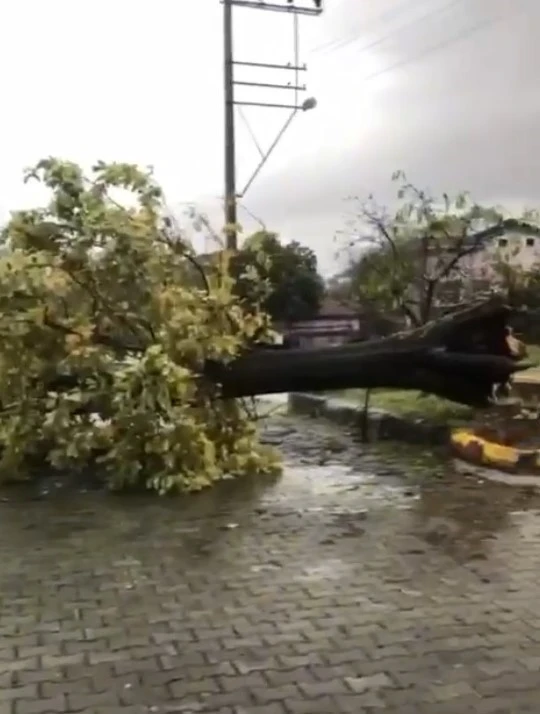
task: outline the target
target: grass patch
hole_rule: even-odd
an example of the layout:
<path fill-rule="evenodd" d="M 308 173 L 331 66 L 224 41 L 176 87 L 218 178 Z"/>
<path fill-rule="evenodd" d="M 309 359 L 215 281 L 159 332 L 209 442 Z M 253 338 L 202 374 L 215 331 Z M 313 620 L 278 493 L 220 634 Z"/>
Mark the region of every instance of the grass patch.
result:
<path fill-rule="evenodd" d="M 525 361 L 535 364 L 532 368 L 516 373 L 515 379 L 516 383 L 531 382 L 538 383 L 540 380 L 540 346 L 533 344 L 526 344 L 527 356 L 525 357 Z"/>
<path fill-rule="evenodd" d="M 409 483 L 414 484 L 421 484 L 427 480 L 432 482 L 434 478 L 442 479 L 452 472 L 452 465 L 449 461 L 447 453 L 444 447 L 433 447 L 427 450 L 425 446 L 414 445 L 403 442 L 398 442 L 384 440 L 371 442 L 369 446 L 370 452 L 378 456 L 384 462 L 398 467 Z"/>
<path fill-rule="evenodd" d="M 436 421 L 448 423 L 470 421 L 476 412 L 472 409 L 432 395 L 424 395 L 419 392 L 411 390 L 392 390 L 378 389 L 371 391 L 370 400 L 370 408 L 384 410 L 396 414 L 414 417 L 424 417 Z M 346 390 L 335 395 L 363 406 L 365 398 L 365 390 L 358 389 L 354 390 Z"/>
<path fill-rule="evenodd" d="M 540 345 L 533 345 L 527 344 L 526 346 L 528 354 L 526 360 L 532 362 L 536 363 L 540 366 Z"/>

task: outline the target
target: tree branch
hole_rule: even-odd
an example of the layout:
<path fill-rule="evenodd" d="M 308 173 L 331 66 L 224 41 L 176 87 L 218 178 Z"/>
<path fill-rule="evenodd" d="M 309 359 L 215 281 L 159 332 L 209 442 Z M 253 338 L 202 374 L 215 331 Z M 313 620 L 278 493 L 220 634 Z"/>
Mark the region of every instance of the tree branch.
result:
<path fill-rule="evenodd" d="M 108 347 L 123 352 L 128 352 L 132 351 L 139 352 L 143 352 L 146 348 L 140 345 L 128 344 L 114 337 L 101 334 L 95 328 L 91 338 L 92 343 Z M 71 335 L 79 337 L 83 342 L 85 339 L 83 335 L 69 326 L 56 321 L 51 318 L 47 307 L 44 308 L 43 324 L 50 329 L 61 333 L 65 335 Z"/>

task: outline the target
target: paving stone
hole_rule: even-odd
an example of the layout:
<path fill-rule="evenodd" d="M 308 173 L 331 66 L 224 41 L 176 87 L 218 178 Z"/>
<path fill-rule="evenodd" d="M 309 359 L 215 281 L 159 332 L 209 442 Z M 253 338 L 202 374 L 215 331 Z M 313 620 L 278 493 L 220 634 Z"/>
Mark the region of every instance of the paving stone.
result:
<path fill-rule="evenodd" d="M 149 498 L 125 499 L 98 492 L 70 493 L 69 504 L 54 496 L 36 501 L 0 502 L 0 714 L 88 713 L 129 714 L 176 712 L 208 714 L 374 714 L 484 714 L 537 712 L 540 695 L 540 501 L 535 497 L 459 479 L 428 479 L 412 499 L 395 475 L 408 469 L 356 446 L 333 455 L 335 463 L 321 466 L 319 425 L 309 421 L 309 433 L 284 429 L 278 439 L 292 467 L 280 483 L 269 485 L 261 479 L 230 494 L 215 492 L 172 501 Z M 452 524 L 439 539 L 433 537 L 433 518 Z M 361 512 L 362 533 L 352 529 Z"/>
<path fill-rule="evenodd" d="M 371 676 L 361 677 L 346 677 L 345 682 L 351 689 L 354 692 L 359 693 L 363 693 L 367 691 L 377 690 L 381 688 L 392 687 L 393 685 L 392 681 L 386 673 L 382 672 Z"/>
<path fill-rule="evenodd" d="M 464 681 L 460 681 L 452 684 L 433 685 L 432 690 L 433 694 L 436 701 L 443 702 L 454 700 L 466 695 L 475 694 L 470 684 Z"/>
<path fill-rule="evenodd" d="M 53 698 L 41 698 L 23 699 L 15 700 L 15 714 L 34 714 L 55 713 L 62 714 L 67 711 L 69 711 L 66 707 L 66 699 L 62 694 Z"/>
<path fill-rule="evenodd" d="M 39 699 L 37 684 L 28 684 L 28 685 L 17 687 L 4 687 L 0 689 L 0 703 L 5 703 L 17 700 L 18 699 Z"/>

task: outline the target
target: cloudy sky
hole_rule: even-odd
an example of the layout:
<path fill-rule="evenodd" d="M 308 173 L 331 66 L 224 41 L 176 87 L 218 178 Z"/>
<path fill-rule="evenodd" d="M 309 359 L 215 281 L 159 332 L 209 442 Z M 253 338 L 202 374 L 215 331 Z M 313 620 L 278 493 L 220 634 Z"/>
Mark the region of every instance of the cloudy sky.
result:
<path fill-rule="evenodd" d="M 347 196 L 374 192 L 383 202 L 392 200 L 391 172 L 401 167 L 417 185 L 443 191 L 471 190 L 477 199 L 511 206 L 540 205 L 540 94 L 538 90 L 540 2 L 531 0 L 327 0 L 323 17 L 300 19 L 300 59 L 308 63 L 307 94 L 317 97 L 318 108 L 297 118 L 244 199 L 246 208 L 287 239 L 301 240 L 317 250 L 324 272 L 335 269 L 333 235 L 344 223 Z M 97 158 L 152 164 L 174 209 L 195 201 L 220 228 L 220 199 L 223 189 L 222 5 L 215 0 L 20 0 L 0 4 L 2 86 L 2 119 L 0 135 L 0 217 L 44 198 L 35 187 L 22 186 L 22 169 L 45 155 L 57 155 L 88 165 Z M 283 63 L 293 60 L 293 20 L 285 14 L 235 8 L 235 51 L 237 60 Z M 269 145 L 287 115 L 281 110 L 245 108 L 245 115 L 263 147 Z M 240 189 L 257 165 L 258 155 L 242 118 L 237 116 L 238 180 Z M 290 102 L 292 93 L 237 88 L 238 100 Z M 237 69 L 237 80 L 280 82 L 294 80 L 286 73 Z M 254 225 L 247 212 L 239 213 L 248 230 Z"/>

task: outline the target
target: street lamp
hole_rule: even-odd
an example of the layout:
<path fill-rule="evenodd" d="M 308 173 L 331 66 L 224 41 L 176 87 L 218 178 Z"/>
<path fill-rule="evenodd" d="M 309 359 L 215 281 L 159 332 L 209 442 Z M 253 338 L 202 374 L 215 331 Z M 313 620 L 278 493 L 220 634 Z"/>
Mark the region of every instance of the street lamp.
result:
<path fill-rule="evenodd" d="M 307 97 L 304 101 L 301 106 L 301 110 L 305 112 L 313 109 L 317 107 L 317 102 L 316 98 L 312 97 Z"/>

